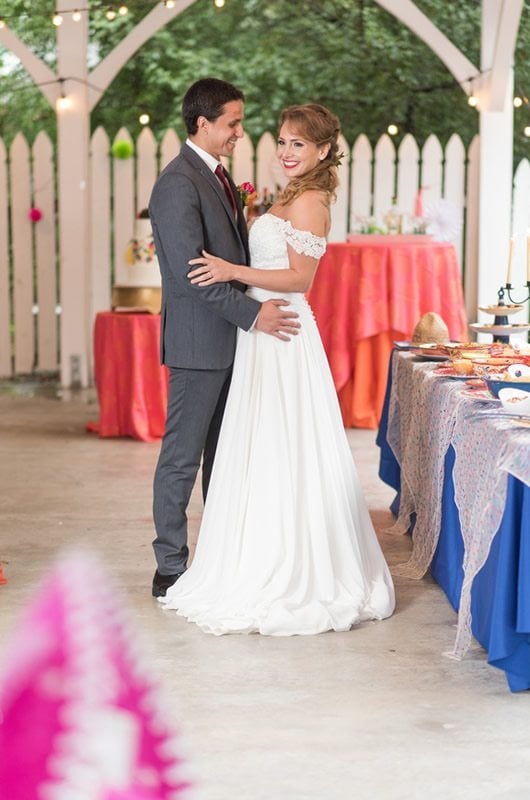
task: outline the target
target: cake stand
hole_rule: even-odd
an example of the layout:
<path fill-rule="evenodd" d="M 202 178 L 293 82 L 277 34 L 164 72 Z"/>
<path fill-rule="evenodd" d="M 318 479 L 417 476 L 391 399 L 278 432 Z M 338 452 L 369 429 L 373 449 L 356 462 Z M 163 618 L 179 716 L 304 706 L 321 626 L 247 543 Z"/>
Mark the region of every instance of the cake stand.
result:
<path fill-rule="evenodd" d="M 477 333 L 487 333 L 493 335 L 493 342 L 509 343 L 509 338 L 511 334 L 524 333 L 530 330 L 530 324 L 526 323 L 516 323 L 510 324 L 508 316 L 524 309 L 524 305 L 514 303 L 507 305 L 504 301 L 504 288 L 500 287 L 498 294 L 498 304 L 489 306 L 480 306 L 479 309 L 485 313 L 494 316 L 493 323 L 470 323 L 469 328 Z"/>

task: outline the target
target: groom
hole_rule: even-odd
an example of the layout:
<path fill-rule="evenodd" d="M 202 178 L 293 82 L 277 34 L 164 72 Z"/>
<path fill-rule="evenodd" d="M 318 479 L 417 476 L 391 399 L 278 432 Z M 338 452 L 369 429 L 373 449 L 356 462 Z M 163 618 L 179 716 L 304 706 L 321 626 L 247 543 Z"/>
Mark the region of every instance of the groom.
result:
<path fill-rule="evenodd" d="M 257 330 L 284 339 L 295 334 L 299 325 L 294 312 L 282 310 L 288 301 L 276 299 L 261 303 L 245 295 L 245 286 L 237 282 L 216 284 L 205 289 L 192 285 L 187 277 L 190 259 L 200 256 L 204 249 L 237 264 L 249 264 L 249 256 L 246 226 L 238 193 L 230 177 L 222 167 L 220 158 L 232 156 L 237 142 L 243 135 L 244 95 L 238 88 L 222 80 L 207 78 L 195 82 L 185 94 L 181 111 L 189 137 L 179 154 L 161 173 L 154 186 L 149 207 L 156 249 L 162 276 L 161 361 L 169 367 L 169 392 L 166 426 L 154 480 L 154 515 L 156 538 L 153 543 L 157 565 L 152 588 L 153 597 L 161 597 L 186 569 L 188 555 L 186 511 L 202 457 L 202 491 L 206 495 L 232 370 L 237 328 Z"/>

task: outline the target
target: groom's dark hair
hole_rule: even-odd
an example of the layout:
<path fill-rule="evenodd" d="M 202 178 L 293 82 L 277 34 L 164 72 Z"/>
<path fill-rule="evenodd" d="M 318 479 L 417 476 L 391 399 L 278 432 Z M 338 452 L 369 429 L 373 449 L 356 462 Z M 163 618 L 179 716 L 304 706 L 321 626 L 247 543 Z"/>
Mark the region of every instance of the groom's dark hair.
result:
<path fill-rule="evenodd" d="M 189 87 L 183 99 L 182 108 L 182 116 L 186 127 L 187 133 L 192 135 L 197 133 L 198 128 L 197 123 L 198 117 L 203 116 L 210 121 L 216 120 L 223 112 L 223 108 L 226 103 L 239 100 L 244 101 L 244 93 L 233 85 L 225 81 L 214 78 L 205 78 L 197 81 Z"/>

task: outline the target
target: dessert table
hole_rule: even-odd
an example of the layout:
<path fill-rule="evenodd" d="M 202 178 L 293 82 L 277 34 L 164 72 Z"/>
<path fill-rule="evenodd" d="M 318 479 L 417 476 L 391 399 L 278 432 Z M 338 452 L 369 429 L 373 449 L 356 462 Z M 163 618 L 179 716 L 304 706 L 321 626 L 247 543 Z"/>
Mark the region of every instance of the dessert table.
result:
<path fill-rule="evenodd" d="M 377 442 L 381 449 L 379 476 L 399 493 L 393 508 L 397 518 L 393 533 L 402 533 L 412 529 L 413 554 L 408 562 L 393 569 L 393 574 L 420 579 L 429 568 L 458 614 L 456 641 L 448 643 L 448 655 L 459 659 L 465 656 L 473 635 L 487 651 L 488 663 L 504 670 L 510 689 L 514 692 L 530 688 L 530 428 L 517 421 L 501 417 L 499 405 L 470 392 L 464 381 L 436 376 L 432 370 L 437 364 L 419 360 L 410 354 L 395 351 L 393 355 Z"/>
<path fill-rule="evenodd" d="M 98 433 L 100 437 L 117 437 L 128 436 L 143 441 L 154 441 L 163 435 L 165 423 L 167 402 L 167 369 L 160 365 L 160 315 L 147 313 L 101 312 L 96 315 L 94 330 L 94 371 L 99 403 L 99 419 L 97 423 L 88 423 L 87 430 Z"/>
<path fill-rule="evenodd" d="M 330 243 L 319 265 L 308 299 L 314 312 L 330 365 L 338 395 L 345 427 L 376 428 L 379 421 L 385 393 L 388 364 L 394 340 L 410 339 L 415 325 L 424 313 L 435 311 L 445 320 L 451 339 L 467 341 L 467 324 L 460 273 L 454 246 L 448 243 L 433 241 L 429 236 L 373 235 L 350 236 L 346 243 Z"/>

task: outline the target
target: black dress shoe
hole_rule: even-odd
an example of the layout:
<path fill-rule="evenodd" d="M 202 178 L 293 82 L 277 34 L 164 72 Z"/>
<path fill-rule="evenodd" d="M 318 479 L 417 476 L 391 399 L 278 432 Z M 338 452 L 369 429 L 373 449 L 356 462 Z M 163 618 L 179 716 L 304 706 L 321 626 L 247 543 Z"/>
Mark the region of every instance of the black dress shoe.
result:
<path fill-rule="evenodd" d="M 156 570 L 154 575 L 152 587 L 152 593 L 153 597 L 162 597 L 166 595 L 167 589 L 175 583 L 184 573 L 184 571 L 175 574 L 167 575 L 162 575 Z"/>

